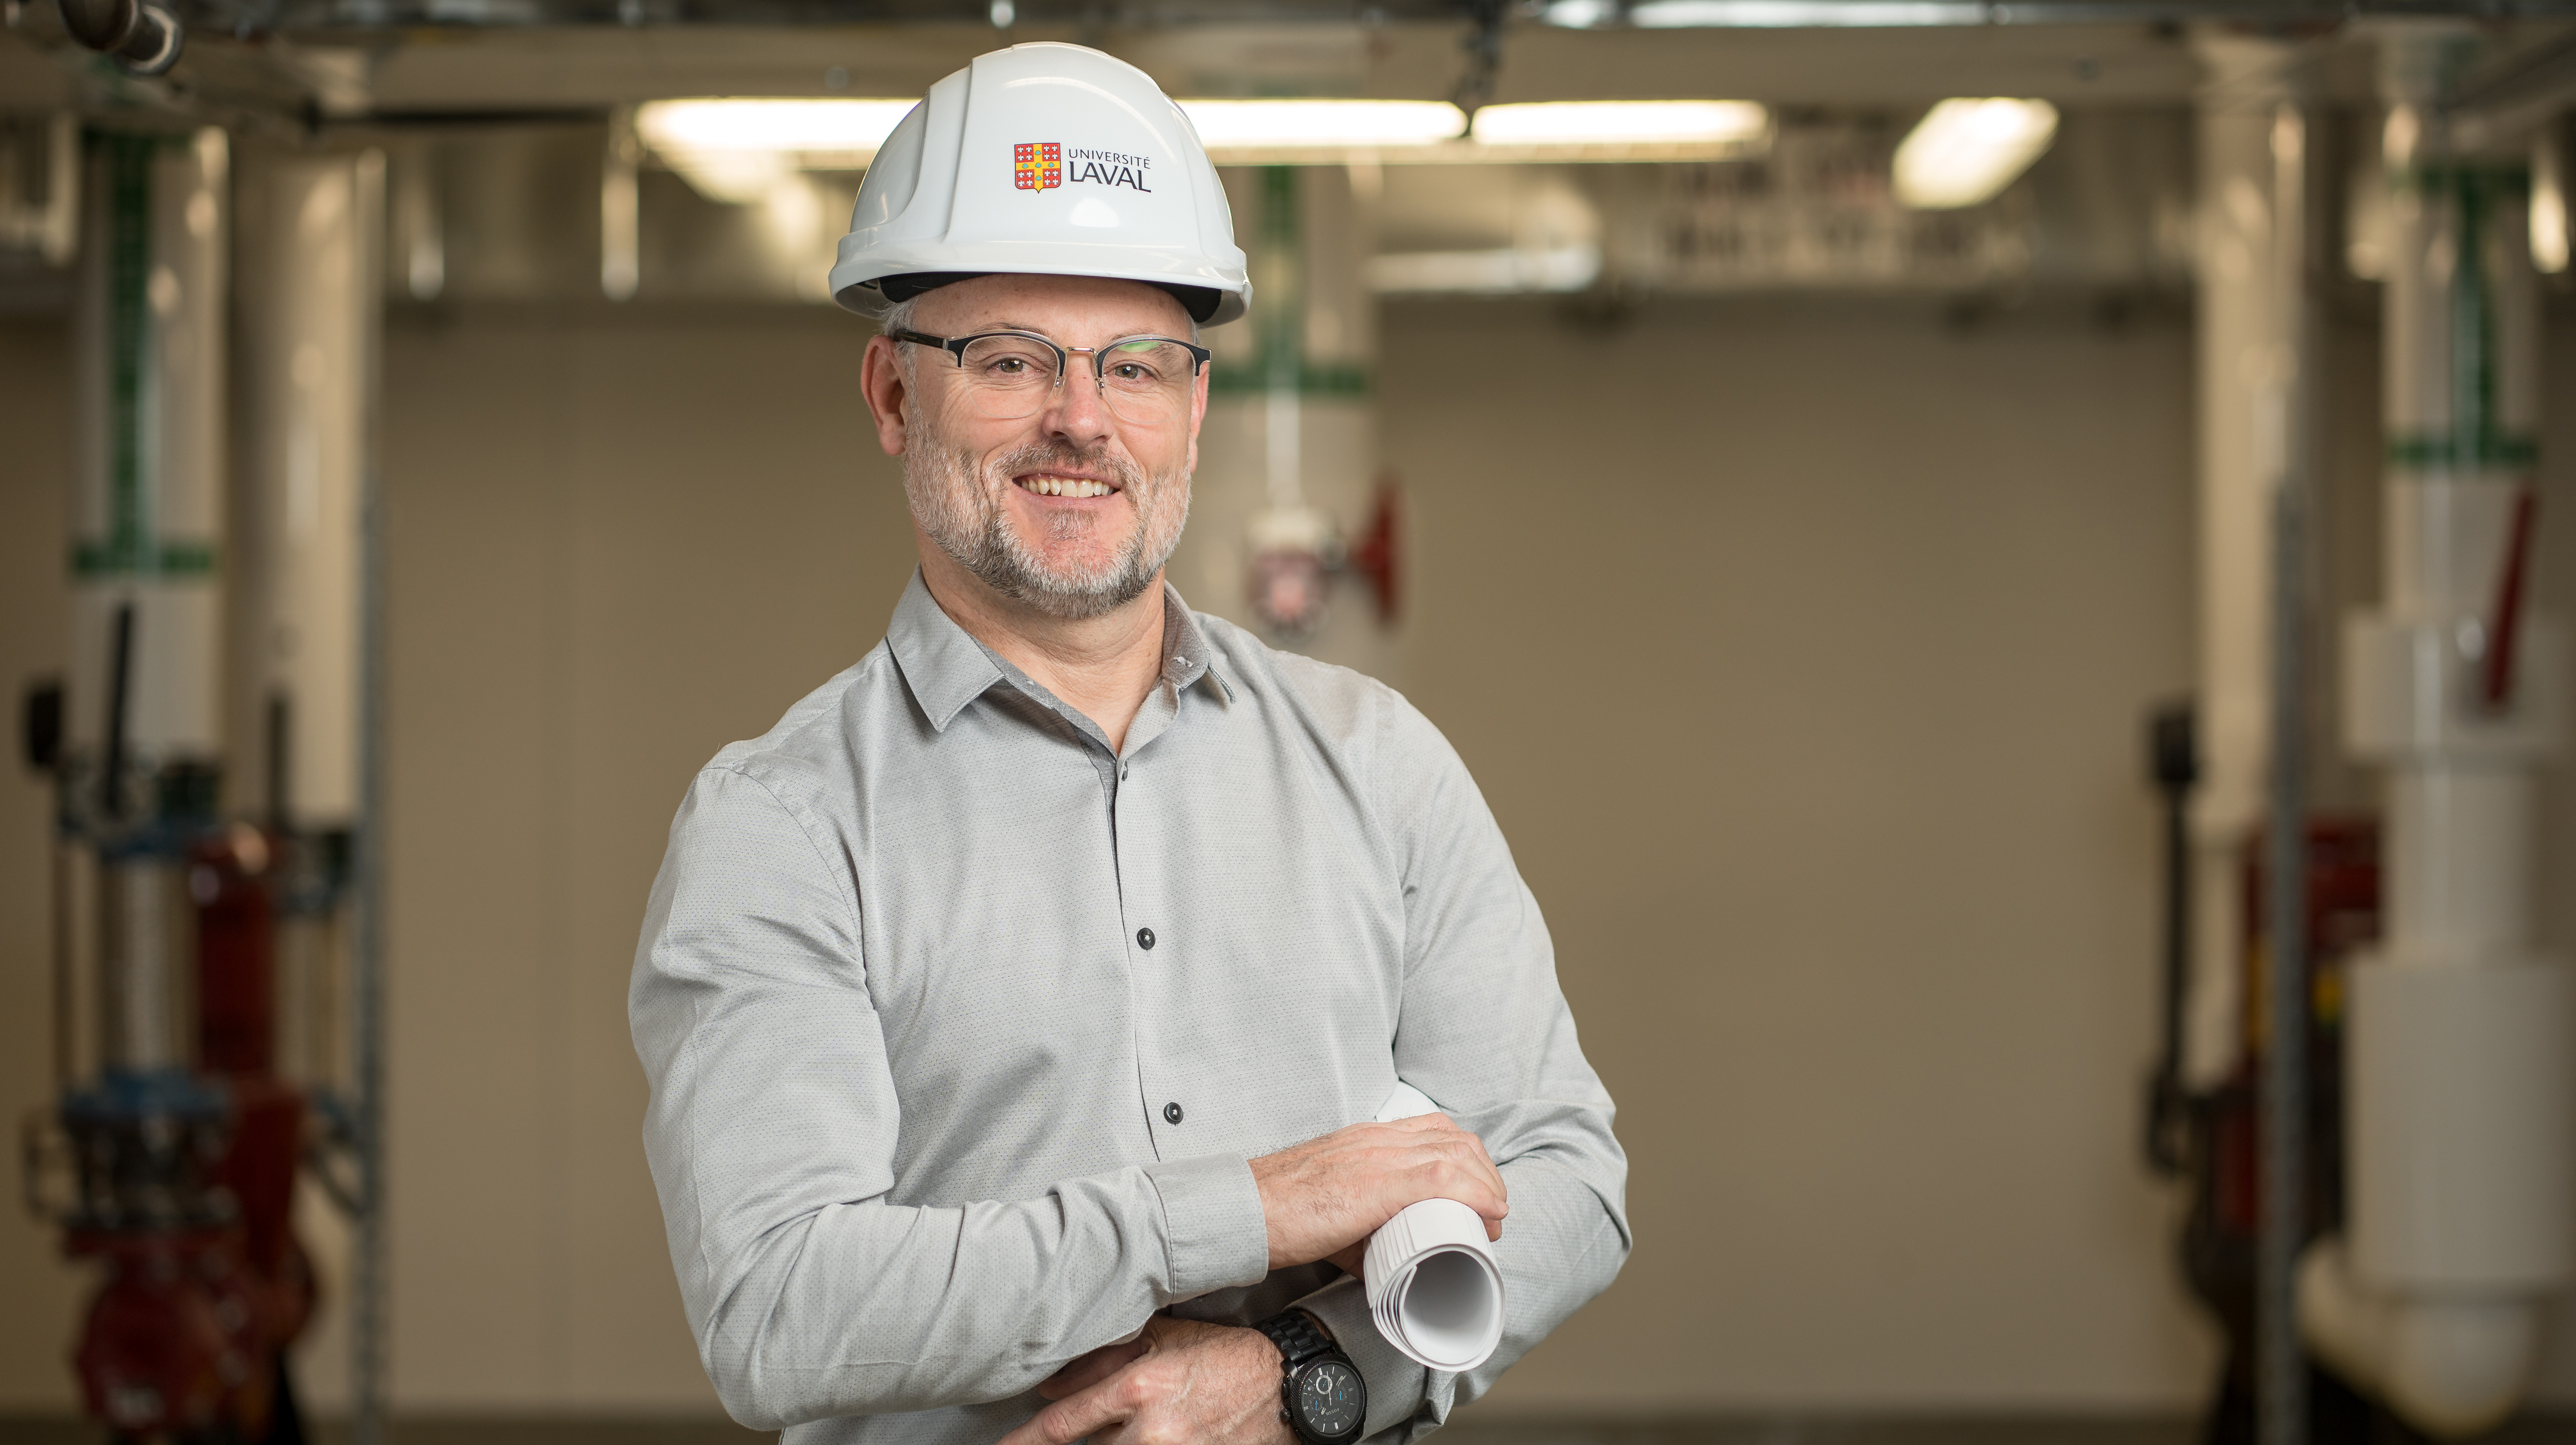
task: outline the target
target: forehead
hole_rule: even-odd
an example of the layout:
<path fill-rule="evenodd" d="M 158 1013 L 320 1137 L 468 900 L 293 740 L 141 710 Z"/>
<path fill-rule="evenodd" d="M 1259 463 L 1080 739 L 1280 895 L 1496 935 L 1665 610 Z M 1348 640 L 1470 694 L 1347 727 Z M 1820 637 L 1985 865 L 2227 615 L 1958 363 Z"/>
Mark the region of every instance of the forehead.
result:
<path fill-rule="evenodd" d="M 946 285 L 924 295 L 915 313 L 915 327 L 932 334 L 961 335 L 991 329 L 1031 329 L 1075 346 L 1146 333 L 1188 337 L 1190 324 L 1187 312 L 1169 293 L 1145 283 L 1101 278 L 1011 274 L 979 277 Z"/>

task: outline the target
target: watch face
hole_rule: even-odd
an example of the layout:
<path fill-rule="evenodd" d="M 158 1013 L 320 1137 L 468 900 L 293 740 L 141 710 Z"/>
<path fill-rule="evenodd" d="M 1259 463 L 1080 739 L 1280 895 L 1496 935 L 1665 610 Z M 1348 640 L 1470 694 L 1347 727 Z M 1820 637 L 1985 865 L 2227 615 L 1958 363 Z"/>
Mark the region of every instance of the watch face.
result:
<path fill-rule="evenodd" d="M 1335 1439 L 1357 1433 L 1365 1412 L 1365 1391 L 1360 1375 L 1344 1361 L 1327 1359 L 1313 1363 L 1300 1373 L 1296 1393 L 1297 1407 L 1307 1432 L 1316 1436 Z"/>

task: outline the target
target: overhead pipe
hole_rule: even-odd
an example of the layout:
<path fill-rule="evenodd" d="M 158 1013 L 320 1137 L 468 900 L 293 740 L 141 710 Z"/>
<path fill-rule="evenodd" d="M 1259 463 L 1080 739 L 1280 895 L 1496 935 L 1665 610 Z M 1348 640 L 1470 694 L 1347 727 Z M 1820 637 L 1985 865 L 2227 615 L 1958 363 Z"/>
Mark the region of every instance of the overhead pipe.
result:
<path fill-rule="evenodd" d="M 131 75 L 158 76 L 175 66 L 184 48 L 184 28 L 174 14 L 161 6 L 132 0 L 58 0 L 66 31 L 82 47 L 105 54 Z"/>
<path fill-rule="evenodd" d="M 2386 772 L 2384 942 L 2352 971 L 2347 1020 L 2348 1237 L 2320 1242 L 2301 1263 L 2300 1307 L 2307 1340 L 2330 1365 L 2425 1430 L 2457 1438 L 2490 1428 L 2512 1412 L 2526 1384 L 2547 1300 L 2576 1270 L 2567 1221 L 2576 1211 L 2576 973 L 2532 944 L 2536 770 L 2555 753 L 2567 725 L 2563 636 L 2548 618 L 2528 615 L 2523 578 L 2534 515 L 2539 304 L 2527 236 L 2528 156 L 2477 154 L 2461 144 L 2445 107 L 2476 33 L 2446 22 L 2408 22 L 2382 30 L 2383 159 L 2390 192 L 2391 239 L 2384 309 L 2386 462 L 2383 604 L 2346 623 L 2344 725 L 2349 750 Z"/>

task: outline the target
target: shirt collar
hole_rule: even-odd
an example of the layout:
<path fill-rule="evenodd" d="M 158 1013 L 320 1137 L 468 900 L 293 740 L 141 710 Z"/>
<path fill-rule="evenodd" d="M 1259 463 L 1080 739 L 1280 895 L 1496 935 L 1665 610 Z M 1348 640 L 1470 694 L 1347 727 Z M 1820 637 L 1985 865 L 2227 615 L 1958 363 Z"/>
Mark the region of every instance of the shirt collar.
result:
<path fill-rule="evenodd" d="M 940 608 L 917 567 L 889 623 L 886 640 L 908 686 L 935 731 L 942 732 L 959 711 L 1006 677 L 996 658 Z M 1224 701 L 1232 702 L 1233 691 L 1214 667 L 1215 650 L 1198 621 L 1175 588 L 1166 581 L 1162 681 L 1179 693 L 1207 679 Z"/>

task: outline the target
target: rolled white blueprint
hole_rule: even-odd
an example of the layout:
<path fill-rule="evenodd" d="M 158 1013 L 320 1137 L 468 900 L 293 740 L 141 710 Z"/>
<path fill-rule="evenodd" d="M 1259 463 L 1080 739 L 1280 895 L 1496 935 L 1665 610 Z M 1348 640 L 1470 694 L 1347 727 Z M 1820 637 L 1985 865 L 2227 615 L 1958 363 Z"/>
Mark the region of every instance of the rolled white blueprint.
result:
<path fill-rule="evenodd" d="M 1431 1369 L 1458 1372 L 1484 1364 L 1500 1343 L 1504 1313 L 1504 1285 L 1481 1217 L 1470 1207 L 1455 1200 L 1433 1199 L 1409 1205 L 1370 1237 L 1364 1255 L 1365 1294 L 1381 1336 L 1407 1357 Z M 1437 1111 L 1437 1104 L 1401 1080 L 1377 1116 L 1381 1123 Z"/>

